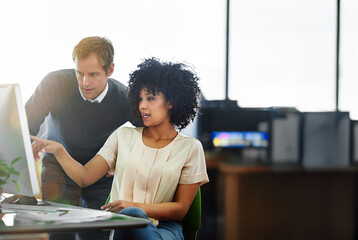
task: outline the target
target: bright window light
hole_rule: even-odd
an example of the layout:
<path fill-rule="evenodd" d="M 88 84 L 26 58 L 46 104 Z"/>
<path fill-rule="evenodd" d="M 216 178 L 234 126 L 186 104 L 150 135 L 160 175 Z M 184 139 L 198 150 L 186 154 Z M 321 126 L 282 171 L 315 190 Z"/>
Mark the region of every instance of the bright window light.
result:
<path fill-rule="evenodd" d="M 344 111 L 350 111 L 350 117 L 355 120 L 358 120 L 358 99 L 357 95 L 358 89 L 358 14 L 357 16 L 358 8 L 358 2 L 355 0 L 346 0 L 341 2 L 341 24 L 340 43 L 341 47 L 340 54 L 340 109 Z"/>
<path fill-rule="evenodd" d="M 73 68 L 73 62 L 71 56 L 73 47 L 84 37 L 93 35 L 108 37 L 113 43 L 115 50 L 115 71 L 112 77 L 127 85 L 129 75 L 144 58 L 155 57 L 164 60 L 185 62 L 193 66 L 201 80 L 200 84 L 206 99 L 223 99 L 225 92 L 225 57 L 226 1 L 200 0 L 195 1 L 187 0 L 178 1 L 166 0 L 140 0 L 136 1 L 126 0 L 117 1 L 113 0 L 35 0 L 31 1 L 23 0 L 16 1 L 1 1 L 0 6 L 1 10 L 0 19 L 0 45 L 2 73 L 0 83 L 20 83 L 25 101 L 29 98 L 39 82 L 48 72 L 65 68 Z"/>
<path fill-rule="evenodd" d="M 335 75 L 336 43 L 336 1 L 332 0 L 249 0 L 231 1 L 230 22 L 230 32 L 229 99 L 237 100 L 240 107 L 263 107 L 280 106 L 295 107 L 302 111 L 335 110 Z"/>

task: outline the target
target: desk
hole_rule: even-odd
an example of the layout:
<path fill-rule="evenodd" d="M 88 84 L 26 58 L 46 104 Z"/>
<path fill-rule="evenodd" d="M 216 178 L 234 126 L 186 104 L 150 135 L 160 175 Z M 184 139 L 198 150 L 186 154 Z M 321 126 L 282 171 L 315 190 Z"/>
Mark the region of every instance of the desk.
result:
<path fill-rule="evenodd" d="M 109 217 L 104 220 L 88 221 L 63 221 L 59 222 L 49 221 L 35 220 L 27 218 L 21 218 L 21 213 L 31 212 L 31 210 L 23 209 L 7 209 L 7 213 L 1 214 L 0 229 L 0 234 L 3 240 L 6 233 L 10 239 L 12 239 L 11 235 L 17 236 L 20 234 L 37 234 L 42 237 L 41 233 L 60 232 L 74 232 L 90 230 L 107 230 L 125 228 L 136 228 L 145 227 L 149 221 L 144 219 L 131 217 L 113 213 L 108 213 Z M 73 212 L 90 211 L 94 213 L 103 214 L 103 211 L 99 210 L 86 209 L 80 207 L 50 202 L 52 207 L 64 208 L 72 210 L 73 208 Z M 34 207 L 42 207 L 40 206 L 31 206 Z"/>
<path fill-rule="evenodd" d="M 256 165 L 248 166 L 222 163 L 219 167 L 224 183 L 224 237 L 231 240 L 240 239 L 298 239 L 326 239 L 354 239 L 355 235 L 356 209 L 356 190 L 358 169 L 349 167 L 345 168 L 328 168 L 306 169 L 299 167 L 273 167 Z"/>

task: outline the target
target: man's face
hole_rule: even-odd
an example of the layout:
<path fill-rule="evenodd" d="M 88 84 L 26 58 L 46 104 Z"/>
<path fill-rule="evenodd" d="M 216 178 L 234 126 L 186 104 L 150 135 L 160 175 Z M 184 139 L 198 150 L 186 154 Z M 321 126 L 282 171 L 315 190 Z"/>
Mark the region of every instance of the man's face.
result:
<path fill-rule="evenodd" d="M 98 59 L 95 53 L 91 53 L 87 58 L 81 59 L 75 58 L 75 68 L 78 84 L 84 97 L 87 99 L 95 99 L 105 89 L 108 79 L 108 77 L 112 75 L 114 68 L 114 64 L 112 63 L 108 70 L 107 75 L 103 68 L 99 63 Z"/>

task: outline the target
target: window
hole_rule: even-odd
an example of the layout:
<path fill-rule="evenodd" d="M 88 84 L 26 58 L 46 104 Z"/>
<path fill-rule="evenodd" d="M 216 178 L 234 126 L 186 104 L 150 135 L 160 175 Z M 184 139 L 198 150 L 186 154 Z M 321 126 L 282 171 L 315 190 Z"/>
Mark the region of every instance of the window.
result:
<path fill-rule="evenodd" d="M 2 54 L 0 62 L 3 72 L 0 83 L 20 82 L 25 101 L 28 99 L 39 82 L 48 72 L 64 68 L 73 68 L 72 49 L 83 37 L 96 35 L 108 37 L 113 43 L 115 50 L 115 67 L 114 78 L 126 84 L 128 80 L 128 76 L 145 57 L 157 57 L 162 60 L 179 61 L 184 61 L 194 66 L 201 80 L 201 86 L 206 98 L 211 99 L 223 99 L 225 92 L 225 56 L 226 2 L 213 0 L 181 1 L 157 0 L 120 1 L 108 0 L 50 0 L 19 1 L 5 1 L 0 4 L 2 11 L 0 18 L 0 50 Z"/>
<path fill-rule="evenodd" d="M 2 35 L 0 39 L 1 65 L 3 70 L 0 83 L 8 83 L 17 82 L 21 84 L 24 100 L 28 99 L 39 82 L 48 72 L 64 68 L 74 68 L 71 55 L 74 45 L 83 37 L 93 35 L 106 36 L 112 41 L 115 48 L 115 71 L 112 77 L 126 84 L 128 80 L 128 75 L 143 58 L 155 56 L 163 60 L 184 61 L 194 66 L 201 80 L 201 87 L 206 98 L 210 100 L 225 98 L 226 0 L 202 0 L 192 1 L 152 0 L 124 1 L 104 0 L 31 0 L 1 1 L 0 30 Z M 335 109 L 336 39 L 336 20 L 337 0 L 249 0 L 231 0 L 230 21 L 229 98 L 237 101 L 241 107 L 259 107 L 282 106 L 296 107 L 302 111 L 329 111 Z M 350 111 L 353 118 L 358 118 L 358 109 L 356 95 L 358 88 L 358 21 L 357 17 L 358 5 L 354 0 L 341 1 L 340 101 L 339 108 L 344 111 Z"/>
<path fill-rule="evenodd" d="M 340 110 L 345 111 L 350 111 L 350 118 L 357 120 L 358 118 L 358 48 L 358 18 L 357 14 L 358 10 L 358 2 L 354 0 L 349 0 L 345 1 L 341 1 L 341 13 L 340 54 Z"/>
<path fill-rule="evenodd" d="M 252 0 L 248 1 L 240 0 L 231 1 L 230 22 L 230 34 L 229 99 L 238 100 L 238 104 L 243 107 L 260 107 L 283 106 L 296 107 L 302 111 L 335 110 L 335 72 L 336 50 L 336 1 L 330 0 L 294 0 L 290 1 L 280 0 Z"/>

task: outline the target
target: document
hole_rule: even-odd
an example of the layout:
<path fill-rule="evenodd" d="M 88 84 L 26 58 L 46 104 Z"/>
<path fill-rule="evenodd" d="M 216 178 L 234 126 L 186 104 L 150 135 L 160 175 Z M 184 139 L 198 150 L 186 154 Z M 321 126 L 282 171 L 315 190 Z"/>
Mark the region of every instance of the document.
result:
<path fill-rule="evenodd" d="M 97 210 L 87 209 L 77 209 L 59 208 L 55 210 L 46 211 L 48 210 L 40 211 L 24 211 L 17 214 L 15 218 L 22 219 L 27 219 L 37 221 L 55 222 L 59 223 L 64 222 L 68 223 L 89 222 L 104 220 L 110 219 L 114 213 Z"/>

